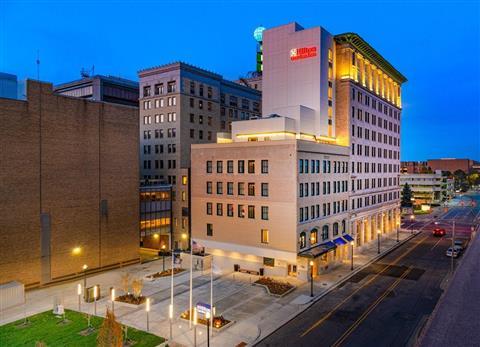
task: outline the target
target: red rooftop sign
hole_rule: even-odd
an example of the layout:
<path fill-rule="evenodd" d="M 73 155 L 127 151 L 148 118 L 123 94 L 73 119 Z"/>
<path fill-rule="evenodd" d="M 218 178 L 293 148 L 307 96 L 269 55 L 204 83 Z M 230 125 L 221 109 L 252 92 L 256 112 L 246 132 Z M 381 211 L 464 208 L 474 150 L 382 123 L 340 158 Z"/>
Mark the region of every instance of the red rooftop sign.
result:
<path fill-rule="evenodd" d="M 291 61 L 294 61 L 308 58 L 315 57 L 317 54 L 317 47 L 313 46 L 314 47 L 308 47 L 294 48 L 290 50 L 290 57 Z"/>

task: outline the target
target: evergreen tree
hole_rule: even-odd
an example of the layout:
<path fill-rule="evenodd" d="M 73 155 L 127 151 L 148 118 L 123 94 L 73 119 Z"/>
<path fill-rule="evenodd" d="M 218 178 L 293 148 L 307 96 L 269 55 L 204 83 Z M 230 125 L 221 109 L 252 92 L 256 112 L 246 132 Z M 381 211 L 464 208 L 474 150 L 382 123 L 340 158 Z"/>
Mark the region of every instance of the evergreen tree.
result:
<path fill-rule="evenodd" d="M 402 192 L 401 206 L 404 207 L 411 207 L 412 205 L 411 199 L 412 197 L 412 192 L 410 187 L 407 182 L 404 186 Z"/>
<path fill-rule="evenodd" d="M 108 307 L 107 309 L 106 316 L 99 330 L 97 338 L 97 347 L 123 347 L 122 334 L 122 329 L 121 325 L 117 322 L 113 313 Z"/>

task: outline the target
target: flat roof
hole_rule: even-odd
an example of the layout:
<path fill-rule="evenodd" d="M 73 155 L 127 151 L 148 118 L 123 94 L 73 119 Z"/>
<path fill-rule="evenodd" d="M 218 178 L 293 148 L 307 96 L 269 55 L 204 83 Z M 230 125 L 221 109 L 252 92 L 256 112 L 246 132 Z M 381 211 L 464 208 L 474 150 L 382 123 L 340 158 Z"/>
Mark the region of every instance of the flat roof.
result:
<path fill-rule="evenodd" d="M 134 89 L 139 89 L 139 83 L 135 81 L 119 77 L 113 76 L 98 75 L 94 75 L 94 76 L 83 78 L 76 80 L 60 84 L 54 86 L 54 90 L 56 90 L 73 87 L 79 85 L 92 82 L 93 80 L 98 79 L 102 81 Z"/>

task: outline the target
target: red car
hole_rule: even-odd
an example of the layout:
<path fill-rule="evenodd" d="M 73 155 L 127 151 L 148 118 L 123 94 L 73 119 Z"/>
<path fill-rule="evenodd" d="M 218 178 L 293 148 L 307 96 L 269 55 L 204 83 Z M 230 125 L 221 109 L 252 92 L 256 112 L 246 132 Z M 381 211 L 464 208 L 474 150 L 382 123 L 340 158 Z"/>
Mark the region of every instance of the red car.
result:
<path fill-rule="evenodd" d="M 445 236 L 446 232 L 445 229 L 441 228 L 435 228 L 433 231 L 433 236 Z"/>

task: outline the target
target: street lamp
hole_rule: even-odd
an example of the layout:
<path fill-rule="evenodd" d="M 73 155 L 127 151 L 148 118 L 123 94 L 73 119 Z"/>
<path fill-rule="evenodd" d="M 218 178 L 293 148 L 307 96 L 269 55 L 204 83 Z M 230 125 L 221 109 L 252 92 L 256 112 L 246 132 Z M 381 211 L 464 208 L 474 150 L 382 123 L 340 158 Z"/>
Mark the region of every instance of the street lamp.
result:
<path fill-rule="evenodd" d="M 399 241 L 399 236 L 400 222 L 397 221 L 397 244 Z"/>
<path fill-rule="evenodd" d="M 147 322 L 147 331 L 149 331 L 149 317 L 150 307 L 151 309 L 150 304 L 150 298 L 146 298 L 146 306 L 145 306 Z"/>
<path fill-rule="evenodd" d="M 163 267 L 163 271 L 165 271 L 165 251 L 166 247 L 165 244 L 162 244 L 161 248 L 162 250 Z"/>
<path fill-rule="evenodd" d="M 311 291 L 310 296 L 313 297 L 313 269 L 314 263 L 312 259 L 309 263 L 310 267 L 310 275 L 311 289 L 310 287 Z"/>
<path fill-rule="evenodd" d="M 353 259 L 354 245 L 354 241 L 352 241 L 350 242 L 351 248 L 351 269 L 353 272 Z"/>
<path fill-rule="evenodd" d="M 86 292 L 87 277 L 87 273 L 88 265 L 86 264 L 84 264 L 82 267 L 84 274 L 84 286 L 85 294 Z M 85 295 L 85 300 L 86 298 L 86 294 Z"/>
<path fill-rule="evenodd" d="M 211 346 L 210 345 L 210 334 L 209 330 L 210 326 L 210 311 L 207 311 L 205 315 L 207 322 L 207 347 Z"/>
<path fill-rule="evenodd" d="M 411 227 L 411 232 L 413 235 L 414 230 L 413 232 L 413 222 L 415 219 L 415 215 L 411 214 L 413 215 L 410 216 L 411 224 L 412 229 Z"/>
<path fill-rule="evenodd" d="M 115 289 L 113 288 L 111 288 L 111 294 L 112 310 L 113 315 L 114 313 L 114 309 L 115 293 Z"/>
<path fill-rule="evenodd" d="M 97 286 L 96 284 L 93 288 L 94 304 L 94 314 L 97 315 L 97 299 L 98 291 Z"/>
<path fill-rule="evenodd" d="M 378 247 L 377 254 L 380 254 L 380 237 L 381 231 L 379 230 L 377 230 L 377 235 Z"/>
<path fill-rule="evenodd" d="M 198 346 L 197 345 L 196 336 L 196 330 L 198 322 L 198 319 L 197 310 L 195 306 L 193 309 L 193 315 L 194 333 L 194 347 Z"/>
<path fill-rule="evenodd" d="M 78 304 L 78 311 L 81 312 L 81 303 L 82 287 L 80 283 L 78 284 L 77 285 Z"/>

